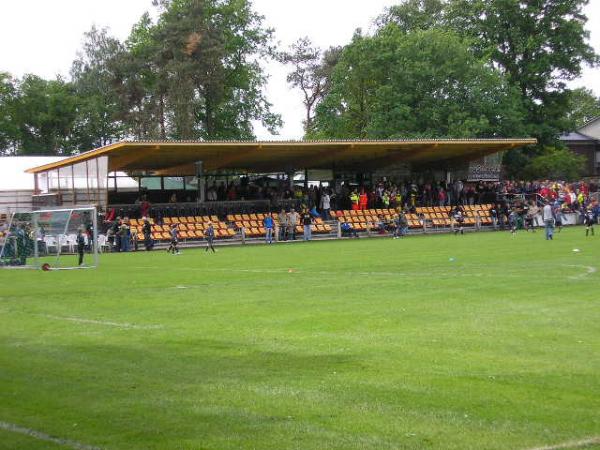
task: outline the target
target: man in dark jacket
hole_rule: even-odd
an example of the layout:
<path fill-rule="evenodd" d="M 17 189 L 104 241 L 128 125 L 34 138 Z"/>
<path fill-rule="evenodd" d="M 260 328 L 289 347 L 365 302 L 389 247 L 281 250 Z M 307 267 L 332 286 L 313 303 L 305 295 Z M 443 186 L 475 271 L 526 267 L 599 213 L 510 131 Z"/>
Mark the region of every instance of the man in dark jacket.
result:
<path fill-rule="evenodd" d="M 78 228 L 78 233 L 76 239 L 77 249 L 79 257 L 78 265 L 80 266 L 83 264 L 85 245 L 85 238 L 84 233 L 82 228 Z"/>

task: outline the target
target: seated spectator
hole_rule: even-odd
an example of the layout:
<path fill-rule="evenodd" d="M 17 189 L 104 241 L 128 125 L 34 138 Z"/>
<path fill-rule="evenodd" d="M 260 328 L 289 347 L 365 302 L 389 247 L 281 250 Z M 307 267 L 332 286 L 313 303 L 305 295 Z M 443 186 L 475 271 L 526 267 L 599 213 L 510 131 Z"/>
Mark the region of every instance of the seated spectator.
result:
<path fill-rule="evenodd" d="M 378 220 L 376 225 L 377 229 L 377 232 L 380 234 L 386 234 L 387 229 L 386 227 L 386 223 L 382 215 L 378 216 Z"/>
<path fill-rule="evenodd" d="M 357 238 L 359 237 L 356 230 L 353 228 L 352 224 L 348 223 L 349 222 L 345 222 L 341 224 L 341 227 L 342 237 L 353 237 Z"/>

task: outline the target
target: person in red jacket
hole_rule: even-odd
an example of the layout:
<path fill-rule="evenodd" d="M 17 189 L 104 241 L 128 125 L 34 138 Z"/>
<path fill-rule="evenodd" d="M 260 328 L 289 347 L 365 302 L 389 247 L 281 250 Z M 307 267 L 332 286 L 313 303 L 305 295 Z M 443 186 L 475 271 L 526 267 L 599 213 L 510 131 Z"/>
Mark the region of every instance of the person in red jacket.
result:
<path fill-rule="evenodd" d="M 360 210 L 367 210 L 368 208 L 368 197 L 366 193 L 363 188 L 363 190 L 361 190 L 361 192 L 359 200 Z"/>

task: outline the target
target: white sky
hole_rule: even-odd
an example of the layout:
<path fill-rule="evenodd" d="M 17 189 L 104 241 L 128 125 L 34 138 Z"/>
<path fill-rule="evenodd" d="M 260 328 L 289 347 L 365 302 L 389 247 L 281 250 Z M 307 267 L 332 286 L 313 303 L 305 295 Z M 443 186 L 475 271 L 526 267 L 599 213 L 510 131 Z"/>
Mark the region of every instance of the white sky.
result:
<path fill-rule="evenodd" d="M 19 0 L 15 1 L 4 1 L 0 9 L 0 71 L 7 71 L 18 77 L 26 73 L 32 73 L 48 78 L 61 74 L 66 76 L 81 44 L 83 35 L 94 24 L 100 27 L 108 27 L 113 35 L 124 41 L 132 26 L 145 11 L 153 9 L 150 0 Z M 255 10 L 266 17 L 266 25 L 275 28 L 277 40 L 283 49 L 300 37 L 307 36 L 317 45 L 323 48 L 348 43 L 355 29 L 359 27 L 366 31 L 371 29 L 373 20 L 388 6 L 399 3 L 400 0 L 253 0 Z M 274 111 L 283 115 L 284 125 L 279 136 L 274 137 L 258 126 L 256 130 L 258 139 L 297 139 L 302 137 L 302 120 L 304 112 L 300 93 L 289 88 L 285 79 L 287 69 L 276 63 L 271 63 L 266 67 L 271 77 L 267 89 L 267 97 L 274 106 Z M 600 54 L 600 0 L 591 0 L 586 9 L 592 45 Z M 592 88 L 596 95 L 600 95 L 600 69 L 586 68 L 582 78 L 572 85 Z"/>

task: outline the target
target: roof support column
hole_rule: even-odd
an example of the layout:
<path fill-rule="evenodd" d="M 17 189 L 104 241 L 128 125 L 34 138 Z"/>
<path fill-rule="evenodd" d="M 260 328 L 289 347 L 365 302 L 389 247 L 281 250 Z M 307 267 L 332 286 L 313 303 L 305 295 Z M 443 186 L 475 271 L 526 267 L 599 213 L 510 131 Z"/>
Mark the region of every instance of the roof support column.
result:
<path fill-rule="evenodd" d="M 294 179 L 295 171 L 293 170 L 287 170 L 286 173 L 288 180 L 288 186 L 291 192 L 292 191 L 293 193 L 294 183 Z"/>
<path fill-rule="evenodd" d="M 198 191 L 197 200 L 198 203 L 204 203 L 206 200 L 206 188 L 205 190 L 206 181 L 203 168 L 203 161 L 198 161 L 194 163 L 196 168 L 197 187 Z"/>

